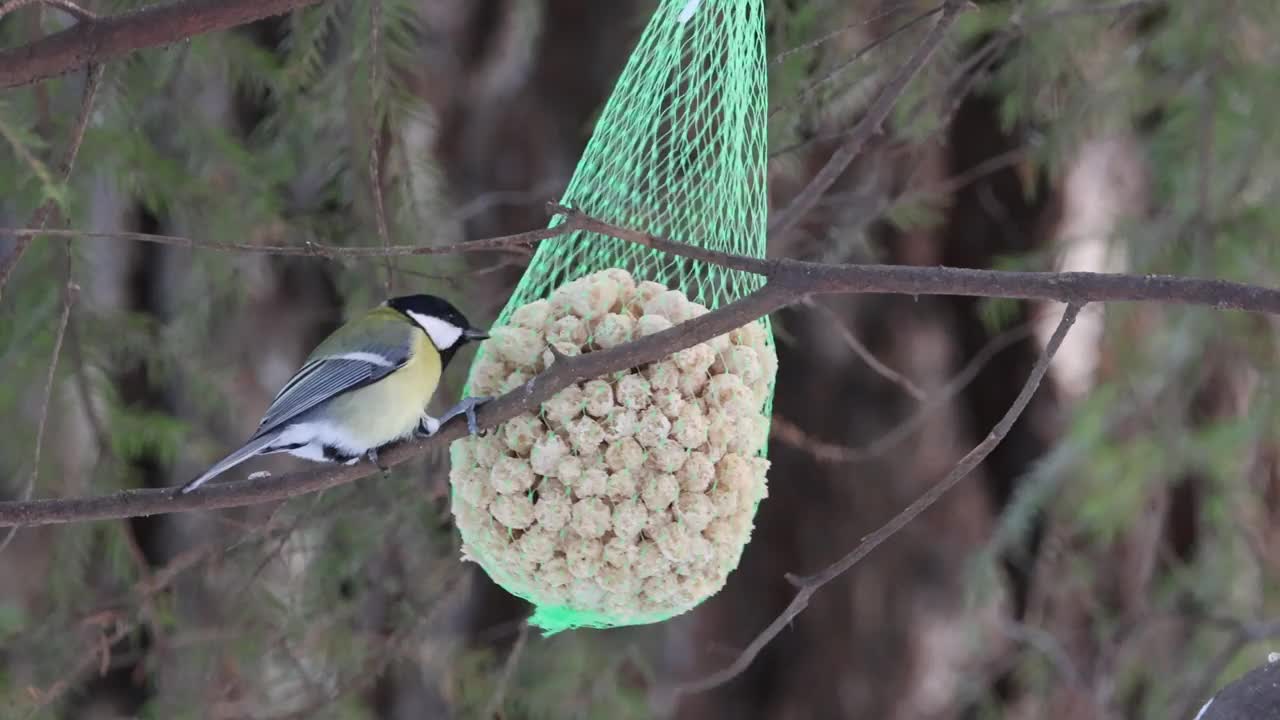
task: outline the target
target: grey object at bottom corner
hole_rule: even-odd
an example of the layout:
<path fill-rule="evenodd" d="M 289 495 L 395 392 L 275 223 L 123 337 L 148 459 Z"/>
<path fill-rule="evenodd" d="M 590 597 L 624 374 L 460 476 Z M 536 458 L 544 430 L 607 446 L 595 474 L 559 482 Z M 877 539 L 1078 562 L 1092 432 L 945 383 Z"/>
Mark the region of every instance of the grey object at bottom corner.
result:
<path fill-rule="evenodd" d="M 1199 709 L 1193 720 L 1280 720 L 1280 654 L 1273 653 L 1264 664 L 1251 670 L 1243 676 L 1222 688 Z"/>

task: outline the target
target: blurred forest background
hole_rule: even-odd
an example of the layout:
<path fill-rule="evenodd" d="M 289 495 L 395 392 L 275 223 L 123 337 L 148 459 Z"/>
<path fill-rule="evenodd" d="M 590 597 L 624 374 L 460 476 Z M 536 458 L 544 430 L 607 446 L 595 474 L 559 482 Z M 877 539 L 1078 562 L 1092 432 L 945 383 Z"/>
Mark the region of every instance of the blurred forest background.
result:
<path fill-rule="evenodd" d="M 325 493 L 242 509 L 22 529 L 0 551 L 0 718 L 654 718 L 648 691 L 724 667 L 793 597 L 785 573 L 811 573 L 832 562 L 943 476 L 1009 407 L 1062 309 L 1052 303 L 848 295 L 775 315 L 779 356 L 769 491 L 742 562 L 724 590 L 693 612 L 657 626 L 540 636 L 522 626 L 529 609 L 459 561 L 443 453 Z M 943 501 L 830 586 L 734 681 L 682 700 L 672 718 L 1189 718 L 1215 688 L 1263 659 L 1280 629 L 1280 431 L 1276 318 L 1152 305 L 1087 306 L 1027 412 L 985 464 Z M 372 182 L 379 183 L 392 244 L 441 245 L 538 228 L 566 182 L 654 2 L 635 0 L 382 0 L 375 54 L 369 3 L 328 0 L 293 13 L 107 62 L 69 183 L 58 175 L 86 85 L 86 71 L 0 92 L 0 227 L 25 227 L 50 198 L 49 227 L 108 234 L 139 232 L 257 245 L 380 246 Z M 844 262 L 1189 274 L 1280 285 L 1279 5 L 1271 0 L 1136 2 L 1014 0 L 971 3 L 878 135 L 811 214 L 770 243 L 770 255 Z M 180 484 L 251 432 L 270 398 L 320 337 L 384 296 L 384 260 L 212 252 L 115 237 L 35 240 L 0 292 L 0 497 L 78 496 Z M 827 160 L 877 91 L 938 18 L 932 0 L 769 0 L 771 207 L 782 209 Z M 473 253 L 394 259 L 396 289 L 440 293 L 486 324 L 504 304 L 528 254 Z M 31 3 L 0 18 L 0 48 L 16 47 L 76 22 L 54 4 Z M 437 402 L 457 397 L 471 352 L 454 364 Z M 84 7 L 105 16 L 143 6 L 135 0 L 89 0 Z M 907 383 L 865 362 L 855 342 Z M 297 462 L 278 458 L 256 466 L 280 472 Z M 0 259 L 19 242 L 0 233 Z M 377 178 L 368 158 L 377 132 Z"/>

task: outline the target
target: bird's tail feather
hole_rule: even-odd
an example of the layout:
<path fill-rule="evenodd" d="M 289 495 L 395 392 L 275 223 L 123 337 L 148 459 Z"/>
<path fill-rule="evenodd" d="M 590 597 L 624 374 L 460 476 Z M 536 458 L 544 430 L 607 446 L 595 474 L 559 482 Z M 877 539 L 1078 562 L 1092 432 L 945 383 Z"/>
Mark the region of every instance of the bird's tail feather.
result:
<path fill-rule="evenodd" d="M 201 474 L 181 487 L 178 493 L 183 494 L 191 492 L 209 480 L 223 473 L 237 465 L 260 453 L 279 437 L 280 432 L 272 432 L 261 436 L 255 437 Z"/>

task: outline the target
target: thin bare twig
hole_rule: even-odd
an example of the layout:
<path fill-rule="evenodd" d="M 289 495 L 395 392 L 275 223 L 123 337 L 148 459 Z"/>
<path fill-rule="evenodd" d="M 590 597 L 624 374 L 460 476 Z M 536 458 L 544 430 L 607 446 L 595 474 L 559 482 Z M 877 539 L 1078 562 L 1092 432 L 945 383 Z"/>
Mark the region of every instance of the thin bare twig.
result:
<path fill-rule="evenodd" d="M 968 386 L 996 354 L 1032 334 L 1031 326 L 1024 324 L 1005 331 L 994 337 L 938 392 L 930 396 L 907 418 L 864 447 L 850 447 L 825 442 L 811 437 L 796 425 L 777 415 L 771 420 L 771 435 L 788 444 L 810 453 L 818 461 L 832 463 L 858 462 L 880 456 L 908 437 L 939 407 Z"/>
<path fill-rule="evenodd" d="M 619 227 L 553 203 L 549 210 L 578 221 L 578 228 L 614 237 L 647 247 L 731 269 L 762 275 L 773 281 L 791 283 L 794 296 L 788 303 L 816 294 L 875 293 L 914 295 L 950 295 L 1050 301 L 1079 304 L 1094 302 L 1151 301 L 1280 314 L 1280 290 L 1234 282 L 1168 275 L 1129 275 L 1120 273 L 1000 271 L 962 268 L 861 264 L 833 264 L 787 259 L 760 259 L 693 246 L 637 230 Z"/>
<path fill-rule="evenodd" d="M 78 5 L 70 0 L 10 0 L 0 5 L 0 19 L 14 11 L 31 4 L 42 4 L 62 11 L 83 22 L 96 20 L 98 16 L 94 13 Z"/>
<path fill-rule="evenodd" d="M 56 370 L 60 357 L 73 302 L 78 289 L 69 276 L 63 289 L 62 311 L 59 320 L 43 389 L 34 444 L 31 471 L 21 494 L 22 501 L 30 500 L 37 483 L 44 439 Z M 0 543 L 0 554 L 4 551 L 15 537 L 19 527 L 13 525 Z"/>
<path fill-rule="evenodd" d="M 853 333 L 846 325 L 843 318 L 831 308 L 807 298 L 804 304 L 825 314 L 830 321 L 832 326 L 841 336 L 847 346 L 875 372 L 883 378 L 897 386 L 917 401 L 924 401 L 926 397 L 925 392 L 903 375 L 883 364 Z"/>
<path fill-rule="evenodd" d="M 787 259 L 767 260 L 706 249 L 607 223 L 551 202 L 550 213 L 566 215 L 566 220 L 555 227 L 440 247 L 394 246 L 389 250 L 395 254 L 420 255 L 497 250 L 530 245 L 577 230 L 588 230 L 707 263 L 799 283 L 788 303 L 812 294 L 871 293 L 918 295 L 952 295 L 1085 303 L 1090 302 L 1146 301 L 1280 314 L 1280 290 L 1257 285 L 1170 275 L 1131 275 L 1119 273 L 1002 271 L 959 268 L 860 264 L 830 264 Z M 114 237 L 213 250 L 336 258 L 380 256 L 386 250 L 376 247 L 336 248 L 309 243 L 302 246 L 264 246 L 196 241 L 188 238 L 130 233 L 91 234 L 74 231 L 45 231 L 52 237 Z M 17 234 L 42 234 L 32 230 L 21 230 Z"/>
<path fill-rule="evenodd" d="M 783 235 L 809 212 L 822 196 L 826 193 L 870 139 L 881 131 L 881 126 L 908 85 L 922 69 L 941 44 L 944 37 L 968 0 L 945 0 L 940 17 L 921 44 L 901 67 L 872 103 L 849 137 L 811 181 L 770 224 L 769 236 Z"/>
<path fill-rule="evenodd" d="M 39 0 L 9 0 L 8 2 L 0 3 L 0 19 L 11 13 L 23 7 L 39 2 Z"/>
<path fill-rule="evenodd" d="M 838 36 L 860 27 L 864 27 L 878 21 L 889 17 L 903 10 L 912 7 L 914 3 L 910 0 L 888 5 L 878 12 L 863 19 L 851 22 L 835 30 L 830 31 L 814 39 L 782 51 L 772 58 L 771 64 L 778 64 L 793 54 L 817 47 L 829 41 Z"/>
<path fill-rule="evenodd" d="M 941 11 L 943 6 L 939 5 L 918 15 L 881 36 L 876 38 L 855 52 L 842 62 L 831 69 L 824 75 L 801 89 L 796 96 L 781 104 L 769 110 L 768 116 L 770 121 L 784 111 L 791 109 L 803 103 L 811 94 L 834 78 L 867 54 L 924 20 Z"/>
<path fill-rule="evenodd" d="M 40 406 L 30 474 L 21 494 L 22 501 L 30 500 L 37 483 L 53 387 L 72 308 L 78 291 L 73 279 L 70 241 L 65 244 L 66 262 L 61 313 L 58 323 Z M 102 73 L 101 65 L 92 65 L 89 69 L 81 102 L 81 107 L 60 169 L 63 183 L 69 179 L 80 147 Z M 20 241 L 10 255 L 0 265 L 0 292 L 26 248 Z M 57 206 L 51 198 L 41 205 L 36 211 L 31 224 L 43 228 Z M 10 529 L 0 544 L 0 552 L 4 551 L 14 539 L 19 528 L 15 526 Z"/>
<path fill-rule="evenodd" d="M 90 22 L 98 19 L 98 15 L 91 11 L 82 7 L 71 0 L 42 0 L 45 5 L 58 9 L 83 22 Z"/>
<path fill-rule="evenodd" d="M 816 574 L 807 576 L 787 575 L 788 581 L 797 588 L 797 593 L 785 610 L 750 643 L 734 661 L 724 668 L 695 681 L 675 686 L 657 694 L 655 698 L 660 705 L 668 707 L 681 696 L 705 691 L 726 683 L 741 674 L 764 648 L 770 642 L 806 608 L 813 594 L 849 569 L 939 501 L 943 496 L 969 475 L 1000 443 L 1021 415 L 1039 387 L 1052 359 L 1077 317 L 1082 306 L 1070 304 L 1014 402 L 985 438 L 959 461 L 949 474 L 839 560 Z"/>
<path fill-rule="evenodd" d="M 72 130 L 72 134 L 60 168 L 61 182 L 65 184 L 69 180 L 91 115 L 95 97 L 101 82 L 103 71 L 102 65 L 94 64 L 89 66 L 79 112 Z M 57 206 L 53 199 L 48 199 L 36 210 L 28 224 L 34 231 L 33 235 L 19 235 L 13 249 L 8 256 L 0 260 L 0 299 L 9 278 L 28 248 L 33 238 L 44 230 Z M 3 54 L 0 54 L 0 66 L 3 66 Z"/>

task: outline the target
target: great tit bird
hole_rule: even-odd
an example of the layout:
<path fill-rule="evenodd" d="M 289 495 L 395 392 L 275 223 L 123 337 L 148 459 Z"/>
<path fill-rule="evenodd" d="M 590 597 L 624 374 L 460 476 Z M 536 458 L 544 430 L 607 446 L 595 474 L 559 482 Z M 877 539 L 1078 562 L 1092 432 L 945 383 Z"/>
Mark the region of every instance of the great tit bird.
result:
<path fill-rule="evenodd" d="M 252 437 L 241 447 L 180 488 L 178 493 L 189 493 L 220 474 L 256 455 L 285 452 L 308 460 L 352 464 L 367 456 L 376 465 L 378 449 L 415 434 L 430 436 L 451 418 L 465 414 L 470 432 L 476 434 L 475 407 L 490 398 L 466 398 L 435 419 L 426 413 L 426 407 L 436 390 L 445 367 L 463 344 L 488 338 L 486 331 L 474 328 L 454 306 L 439 297 L 421 294 L 392 298 L 334 331 L 314 349 L 303 365 L 276 395 Z"/>

